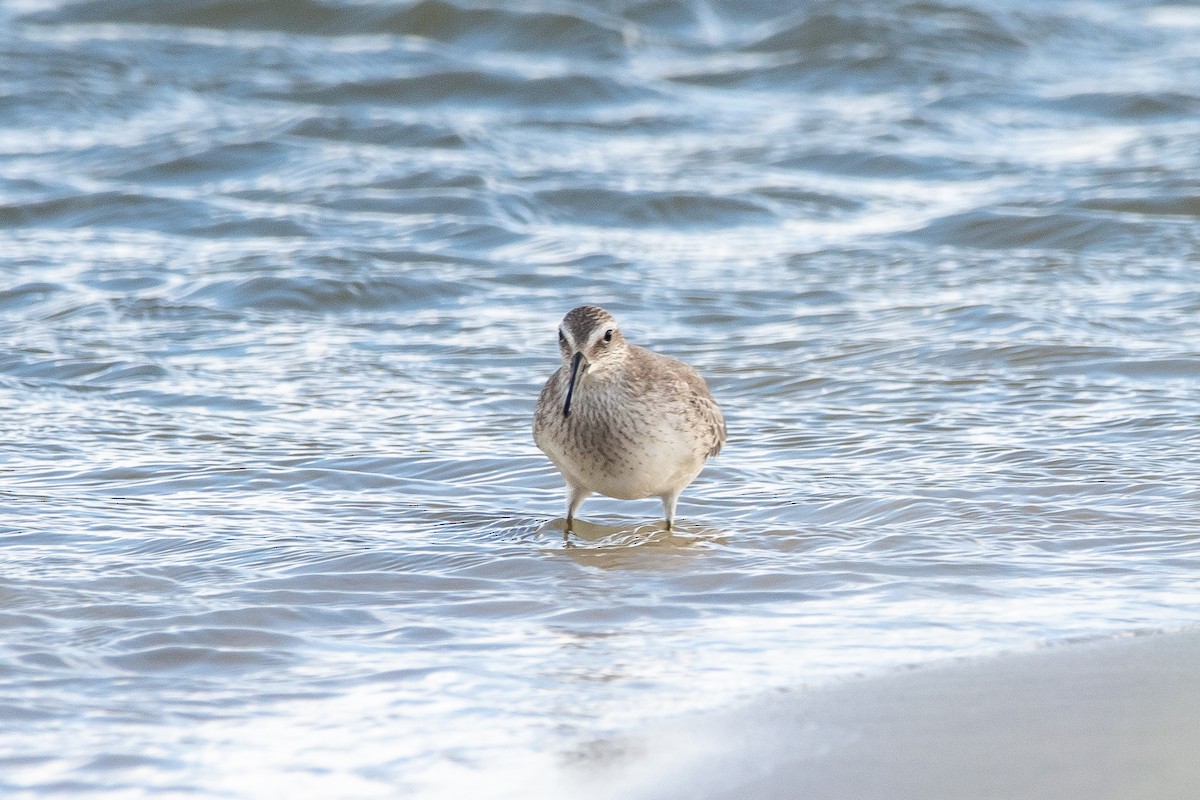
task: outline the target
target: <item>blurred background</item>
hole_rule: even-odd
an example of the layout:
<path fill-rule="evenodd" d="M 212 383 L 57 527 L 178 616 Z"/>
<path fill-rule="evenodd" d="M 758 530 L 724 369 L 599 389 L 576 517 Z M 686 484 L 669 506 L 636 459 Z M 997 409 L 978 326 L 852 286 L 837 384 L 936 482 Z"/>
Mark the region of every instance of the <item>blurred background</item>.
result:
<path fill-rule="evenodd" d="M 11 0 L 0 7 L 0 783 L 5 797 L 344 797 L 537 796 L 548 775 L 607 740 L 655 719 L 911 664 L 1184 626 L 1200 612 L 1200 487 L 1200 7 L 1129 0 L 798 2 L 702 0 L 340 2 L 336 0 Z M 557 365 L 556 324 L 579 303 L 605 305 L 633 341 L 692 362 L 726 410 L 731 442 L 684 496 L 674 535 L 658 529 L 659 502 L 588 501 L 577 536 L 563 540 L 561 480 L 530 440 L 530 416 L 540 386 Z"/>

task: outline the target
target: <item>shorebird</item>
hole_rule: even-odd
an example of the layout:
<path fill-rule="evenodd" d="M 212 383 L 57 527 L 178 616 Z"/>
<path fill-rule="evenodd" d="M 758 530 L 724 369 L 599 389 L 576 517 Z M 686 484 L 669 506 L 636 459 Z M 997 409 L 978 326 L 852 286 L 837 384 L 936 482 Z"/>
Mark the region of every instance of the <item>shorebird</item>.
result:
<path fill-rule="evenodd" d="M 574 516 L 583 500 L 594 493 L 627 500 L 658 496 L 662 501 L 667 530 L 672 528 L 678 497 L 699 473 L 708 457 L 717 455 L 727 438 L 724 418 L 701 376 L 686 363 L 626 342 L 614 318 L 602 308 L 582 305 L 566 314 L 557 332 L 562 363 L 540 392 L 533 423 L 534 441 L 560 471 L 567 484 L 566 530 L 570 532 Z"/>

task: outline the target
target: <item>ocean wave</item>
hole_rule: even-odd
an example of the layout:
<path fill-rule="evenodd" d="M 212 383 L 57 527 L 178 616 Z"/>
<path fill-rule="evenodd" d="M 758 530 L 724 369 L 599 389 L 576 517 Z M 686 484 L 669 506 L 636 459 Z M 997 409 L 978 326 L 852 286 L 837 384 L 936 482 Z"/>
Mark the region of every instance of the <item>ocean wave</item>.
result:
<path fill-rule="evenodd" d="M 450 299 L 466 293 L 466 288 L 452 282 L 431 277 L 425 278 L 398 276 L 357 279 L 342 279 L 320 276 L 293 275 L 284 277 L 265 276 L 217 281 L 198 288 L 183 298 L 187 302 L 213 302 L 220 309 L 256 309 L 266 311 L 302 311 L 328 313 L 406 306 L 418 301 L 425 302 L 433 298 Z"/>
<path fill-rule="evenodd" d="M 1143 224 L 1113 219 L 1107 216 L 1066 210 L 1039 214 L 1019 214 L 996 210 L 978 210 L 939 218 L 910 236 L 933 244 L 992 249 L 1069 249 L 1074 250 L 1112 248 L 1151 234 L 1151 229 Z"/>
<path fill-rule="evenodd" d="M 229 30 L 264 30 L 311 35 L 332 36 L 388 34 L 423 38 L 473 48 L 495 48 L 529 52 L 560 52 L 600 59 L 616 58 L 625 54 L 628 33 L 620 19 L 580 7 L 518 9 L 504 4 L 491 5 L 458 4 L 437 0 L 424 0 L 414 3 L 343 3 L 312 0 L 177 0 L 168 4 L 149 0 L 92 0 L 29 16 L 32 20 L 45 23 L 100 22 L 182 26 Z"/>
<path fill-rule="evenodd" d="M 723 225 L 764 224 L 775 217 L 765 206 L 748 199 L 681 191 L 621 191 L 599 187 L 552 189 L 536 192 L 534 196 L 546 218 L 593 225 L 624 226 L 664 226 L 677 227 Z"/>
<path fill-rule="evenodd" d="M 603 75 L 579 74 L 534 77 L 473 69 L 459 69 L 399 77 L 361 79 L 316 86 L 300 86 L 283 91 L 265 90 L 258 94 L 265 99 L 327 105 L 374 104 L 411 106 L 429 104 L 467 105 L 482 103 L 509 103 L 519 107 L 567 106 L 627 102 L 652 97 L 654 93 L 650 88 L 627 85 Z"/>
<path fill-rule="evenodd" d="M 112 226 L 175 232 L 185 231 L 194 226 L 195 220 L 209 217 L 209 208 L 203 202 L 133 192 L 115 191 L 101 191 L 16 203 L 0 204 L 0 228 L 37 227 L 75 228 Z"/>
<path fill-rule="evenodd" d="M 228 177 L 244 178 L 276 169 L 288 160 L 289 149 L 285 144 L 269 141 L 214 143 L 185 154 L 164 159 L 156 158 L 154 163 L 140 166 L 115 174 L 113 178 L 138 183 L 193 183 L 197 181 L 210 181 Z M 136 156 L 142 163 L 152 157 L 151 148 L 142 146 Z"/>
<path fill-rule="evenodd" d="M 1169 196 L 1165 192 L 1163 196 L 1156 197 L 1150 196 L 1100 197 L 1079 201 L 1079 208 L 1120 213 L 1154 216 L 1200 217 L 1200 194 L 1189 196 Z"/>
<path fill-rule="evenodd" d="M 421 147 L 462 149 L 468 143 L 461 134 L 447 127 L 425 122 L 405 123 L 372 119 L 359 119 L 326 115 L 310 117 L 293 125 L 288 132 L 294 136 L 342 142 L 349 142 L 394 147 Z"/>
<path fill-rule="evenodd" d="M 1090 92 L 1071 95 L 1047 101 L 1047 105 L 1062 111 L 1119 119 L 1195 118 L 1200 112 L 1200 95 L 1180 92 L 1159 92 L 1126 91 L 1122 92 Z"/>

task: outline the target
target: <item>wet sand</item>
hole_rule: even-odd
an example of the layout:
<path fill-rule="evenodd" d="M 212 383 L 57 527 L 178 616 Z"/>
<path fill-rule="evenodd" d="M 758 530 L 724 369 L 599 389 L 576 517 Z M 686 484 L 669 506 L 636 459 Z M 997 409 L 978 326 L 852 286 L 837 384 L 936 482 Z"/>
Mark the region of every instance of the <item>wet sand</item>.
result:
<path fill-rule="evenodd" d="M 652 798 L 790 798 L 856 800 L 1027 799 L 1086 800 L 1172 800 L 1200 796 L 1200 630 L 1051 646 L 1032 652 L 913 669 L 883 677 L 858 679 L 820 690 L 778 693 L 734 712 L 678 720 L 639 739 L 604 745 L 579 767 L 596 797 Z"/>

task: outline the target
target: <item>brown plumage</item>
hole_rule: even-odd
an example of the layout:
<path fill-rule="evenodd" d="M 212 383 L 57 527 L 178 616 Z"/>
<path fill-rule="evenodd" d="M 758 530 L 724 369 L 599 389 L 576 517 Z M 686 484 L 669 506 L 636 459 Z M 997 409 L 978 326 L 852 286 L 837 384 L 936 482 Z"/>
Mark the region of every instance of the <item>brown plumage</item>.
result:
<path fill-rule="evenodd" d="M 558 328 L 562 365 L 548 380 L 539 397 L 533 425 L 534 440 L 561 472 L 568 486 L 567 521 L 568 530 L 579 506 L 588 495 L 596 492 L 622 500 L 660 496 L 668 529 L 672 527 L 678 496 L 701 470 L 707 458 L 717 454 L 726 440 L 725 419 L 702 378 L 688 364 L 628 343 L 610 314 L 600 307 L 580 306 L 567 314 Z"/>

